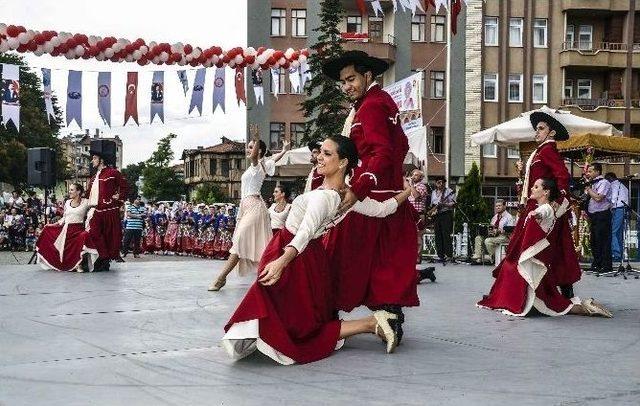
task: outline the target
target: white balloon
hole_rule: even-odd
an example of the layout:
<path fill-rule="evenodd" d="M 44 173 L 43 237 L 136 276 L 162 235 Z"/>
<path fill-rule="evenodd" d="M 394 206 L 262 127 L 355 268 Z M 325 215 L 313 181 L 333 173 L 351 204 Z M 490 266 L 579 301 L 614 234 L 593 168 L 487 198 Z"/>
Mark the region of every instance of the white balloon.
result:
<path fill-rule="evenodd" d="M 178 60 L 178 65 L 183 66 L 187 64 L 185 57 L 183 56 L 179 62 Z"/>
<path fill-rule="evenodd" d="M 285 52 L 284 54 L 287 59 L 291 59 L 292 54 L 293 56 L 294 50 L 292 48 L 288 48 Z"/>
<path fill-rule="evenodd" d="M 237 55 L 234 57 L 234 61 L 236 64 L 240 64 L 242 63 L 244 59 L 243 59 L 242 55 Z"/>
<path fill-rule="evenodd" d="M 294 68 L 298 68 L 300 66 L 300 62 L 296 60 L 295 60 L 291 62 L 291 66 Z"/>
<path fill-rule="evenodd" d="M 0 53 L 3 53 L 8 51 L 9 49 L 9 45 L 7 41 L 0 41 Z"/>
<path fill-rule="evenodd" d="M 17 38 L 20 44 L 24 44 L 28 43 L 30 39 L 29 38 L 28 34 L 24 32 L 23 32 L 19 34 Z"/>
<path fill-rule="evenodd" d="M 17 38 L 11 37 L 13 38 L 8 38 L 7 42 L 9 46 L 9 48 L 14 50 L 18 48 L 20 44 L 19 40 Z"/>
<path fill-rule="evenodd" d="M 260 64 L 256 61 L 250 65 L 251 68 L 255 70 L 257 70 L 259 68 Z"/>
<path fill-rule="evenodd" d="M 84 53 L 84 47 L 80 46 L 82 45 L 77 45 L 74 50 L 77 55 L 82 56 Z"/>
<path fill-rule="evenodd" d="M 138 49 L 143 53 L 141 54 L 145 54 L 149 51 L 149 47 L 145 45 L 143 45 Z"/>
<path fill-rule="evenodd" d="M 103 53 L 101 52 L 97 55 L 96 55 L 95 59 L 99 61 L 104 61 L 105 57 Z"/>
<path fill-rule="evenodd" d="M 114 56 L 115 52 L 113 48 L 106 48 L 104 51 L 104 53 L 105 57 L 110 59 L 110 58 Z"/>
<path fill-rule="evenodd" d="M 160 60 L 163 62 L 167 62 L 168 58 L 169 60 L 169 55 L 168 53 L 163 51 L 160 55 Z"/>
<path fill-rule="evenodd" d="M 134 61 L 134 57 L 130 54 L 128 55 L 127 55 L 125 59 L 127 63 L 128 62 L 132 62 Z"/>
<path fill-rule="evenodd" d="M 55 47 L 59 46 L 61 44 L 61 40 L 60 40 L 59 36 L 54 36 L 49 42 Z"/>
<path fill-rule="evenodd" d="M 268 56 L 263 53 L 262 54 L 256 57 L 256 60 L 259 65 L 262 65 L 266 63 L 268 58 Z"/>
<path fill-rule="evenodd" d="M 147 43 L 147 45 L 149 49 L 153 49 L 156 45 L 157 47 L 157 42 L 153 41 L 151 41 L 151 43 L 150 41 L 148 45 Z"/>
<path fill-rule="evenodd" d="M 115 42 L 117 43 L 113 44 L 111 48 L 112 48 L 115 53 L 116 51 L 116 53 L 121 51 L 123 47 L 121 43 Z"/>
<path fill-rule="evenodd" d="M 243 54 L 246 56 L 244 57 L 249 56 L 253 55 L 253 56 L 257 55 L 257 51 L 256 49 L 252 47 L 247 47 L 243 52 Z"/>
<path fill-rule="evenodd" d="M 307 62 L 307 56 L 303 54 L 300 54 L 299 58 L 297 59 L 302 63 Z"/>
<path fill-rule="evenodd" d="M 286 63 L 286 59 L 283 57 L 282 57 L 278 60 L 278 64 L 280 65 L 284 65 Z"/>
<path fill-rule="evenodd" d="M 132 55 L 135 60 L 139 60 L 142 56 L 142 52 L 140 50 L 137 50 L 133 51 Z"/>
<path fill-rule="evenodd" d="M 219 59 L 218 55 L 215 55 L 215 54 L 211 57 L 211 61 L 213 65 L 217 64 L 219 60 Z"/>
<path fill-rule="evenodd" d="M 154 64 L 159 64 L 160 60 L 160 57 L 159 56 L 155 56 L 152 61 L 153 61 Z"/>
<path fill-rule="evenodd" d="M 172 51 L 175 52 L 181 53 L 182 52 L 184 48 L 184 44 L 180 42 L 178 42 L 172 45 Z"/>
<path fill-rule="evenodd" d="M 186 62 L 190 62 L 192 61 L 194 57 L 193 54 L 188 54 L 190 55 L 186 55 Z"/>
<path fill-rule="evenodd" d="M 231 60 L 228 65 L 230 69 L 231 67 L 232 69 L 235 68 L 235 64 L 236 65 L 234 60 Z"/>
<path fill-rule="evenodd" d="M 193 57 L 197 59 L 198 58 L 202 55 L 202 51 L 199 47 L 195 47 L 192 52 L 191 55 L 193 55 Z"/>
<path fill-rule="evenodd" d="M 54 47 L 50 40 L 43 45 L 44 52 L 45 51 L 47 53 L 51 53 L 53 51 Z"/>
<path fill-rule="evenodd" d="M 7 25 L 3 23 L 0 23 L 0 34 L 6 34 L 6 31 Z"/>
<path fill-rule="evenodd" d="M 68 59 L 75 59 L 75 54 L 73 50 L 69 50 L 65 53 L 65 57 Z"/>

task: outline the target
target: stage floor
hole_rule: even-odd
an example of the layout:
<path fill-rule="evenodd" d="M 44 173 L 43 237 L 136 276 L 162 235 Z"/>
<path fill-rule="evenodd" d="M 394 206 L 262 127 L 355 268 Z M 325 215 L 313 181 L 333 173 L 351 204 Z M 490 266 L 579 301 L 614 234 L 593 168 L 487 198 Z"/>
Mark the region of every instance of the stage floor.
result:
<path fill-rule="evenodd" d="M 325 360 L 308 365 L 284 367 L 258 355 L 233 363 L 218 345 L 224 325 L 250 283 L 234 276 L 220 293 L 206 292 L 207 285 L 223 264 L 218 261 L 154 261 L 152 256 L 145 261 L 129 262 L 108 273 L 82 274 L 44 271 L 33 265 L 0 265 L 0 405 L 316 405 L 360 404 L 375 405 L 640 405 L 640 280 L 585 276 L 575 292 L 584 297 L 594 296 L 614 311 L 615 319 L 568 316 L 560 318 L 534 317 L 519 320 L 473 306 L 491 286 L 490 267 L 459 265 L 436 266 L 438 282 L 419 285 L 422 307 L 408 310 L 404 342 L 393 355 L 385 355 L 381 342 L 371 335 L 349 339 L 344 348 Z M 363 309 L 346 318 L 366 313 Z"/>

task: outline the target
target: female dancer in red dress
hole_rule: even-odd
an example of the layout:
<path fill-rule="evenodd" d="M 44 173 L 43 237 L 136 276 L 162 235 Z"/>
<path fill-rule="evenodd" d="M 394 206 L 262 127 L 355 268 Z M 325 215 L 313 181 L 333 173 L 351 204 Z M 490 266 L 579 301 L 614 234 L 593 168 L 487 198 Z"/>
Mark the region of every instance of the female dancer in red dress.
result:
<path fill-rule="evenodd" d="M 317 171 L 326 177 L 321 188 L 300 195 L 294 201 L 284 229 L 277 233 L 266 248 L 260 262 L 258 279 L 251 287 L 225 327 L 226 332 L 222 342 L 229 355 L 236 359 L 242 358 L 257 350 L 282 364 L 305 363 L 325 358 L 342 345 L 342 339 L 358 334 L 367 333 L 377 334 L 387 341 L 387 352 L 392 352 L 397 344 L 397 337 L 388 320 L 396 320 L 398 316 L 384 310 L 375 311 L 371 316 L 356 320 L 338 321 L 334 311 L 335 276 L 331 273 L 322 241 L 322 236 L 327 228 L 335 224 L 337 211 L 342 198 L 340 191 L 345 189 L 344 175 L 358 164 L 358 156 L 354 143 L 348 138 L 339 136 L 329 138 L 323 142 Z M 395 212 L 399 204 L 406 200 L 411 190 L 407 189 L 401 193 L 383 202 L 366 199 L 353 205 L 353 209 L 366 215 L 383 217 Z"/>
<path fill-rule="evenodd" d="M 59 271 L 80 271 L 79 266 L 82 260 L 82 252 L 86 237 L 85 224 L 86 215 L 89 208 L 87 199 L 82 198 L 83 187 L 77 183 L 71 185 L 69 189 L 70 199 L 65 202 L 65 208 L 63 216 L 57 223 L 48 224 L 44 227 L 36 245 L 38 261 L 44 269 L 53 269 Z"/>
<path fill-rule="evenodd" d="M 555 181 L 548 178 L 542 178 L 535 181 L 531 189 L 530 199 L 537 201 L 537 208 L 529 212 L 524 220 L 518 223 L 524 230 L 516 230 L 511 241 L 505 258 L 494 271 L 495 282 L 489 294 L 478 302 L 478 306 L 501 311 L 507 315 L 525 316 L 534 308 L 540 313 L 550 316 L 560 316 L 568 313 L 583 315 L 598 315 L 611 318 L 611 313 L 592 299 L 581 301 L 576 295 L 570 299 L 563 296 L 557 287 L 550 263 L 559 252 L 559 248 L 550 244 L 549 238 L 561 215 L 554 207 L 559 194 Z"/>

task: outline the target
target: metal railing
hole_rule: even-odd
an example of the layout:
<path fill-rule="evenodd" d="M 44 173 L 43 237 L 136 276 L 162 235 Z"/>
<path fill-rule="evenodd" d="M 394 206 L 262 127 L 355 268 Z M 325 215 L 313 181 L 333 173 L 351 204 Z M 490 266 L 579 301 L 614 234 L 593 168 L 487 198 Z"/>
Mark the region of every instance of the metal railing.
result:
<path fill-rule="evenodd" d="M 623 108 L 626 106 L 625 99 L 621 98 L 602 98 L 592 99 L 570 98 L 562 99 L 562 106 L 574 106 L 584 111 L 594 111 L 602 107 L 609 108 Z M 631 99 L 631 108 L 640 108 L 640 99 Z"/>
<path fill-rule="evenodd" d="M 625 43 L 607 42 L 579 41 L 565 41 L 562 45 L 562 50 L 567 50 L 576 51 L 584 53 L 596 53 L 602 51 L 627 51 L 629 46 Z M 635 46 L 640 44 L 634 44 L 634 52 L 637 48 Z"/>

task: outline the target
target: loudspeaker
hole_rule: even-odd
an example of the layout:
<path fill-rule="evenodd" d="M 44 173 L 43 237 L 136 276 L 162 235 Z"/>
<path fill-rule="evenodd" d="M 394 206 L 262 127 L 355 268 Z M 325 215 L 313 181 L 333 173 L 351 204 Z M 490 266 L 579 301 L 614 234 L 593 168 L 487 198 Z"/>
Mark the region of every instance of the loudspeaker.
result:
<path fill-rule="evenodd" d="M 28 148 L 28 184 L 32 186 L 38 186 L 46 188 L 54 187 L 56 183 L 56 151 L 50 148 L 38 147 L 40 148 Z"/>
<path fill-rule="evenodd" d="M 111 165 L 115 166 L 116 162 L 116 144 L 113 140 L 99 139 L 91 140 L 90 149 L 90 155 L 97 155 L 101 156 L 107 165 Z"/>

